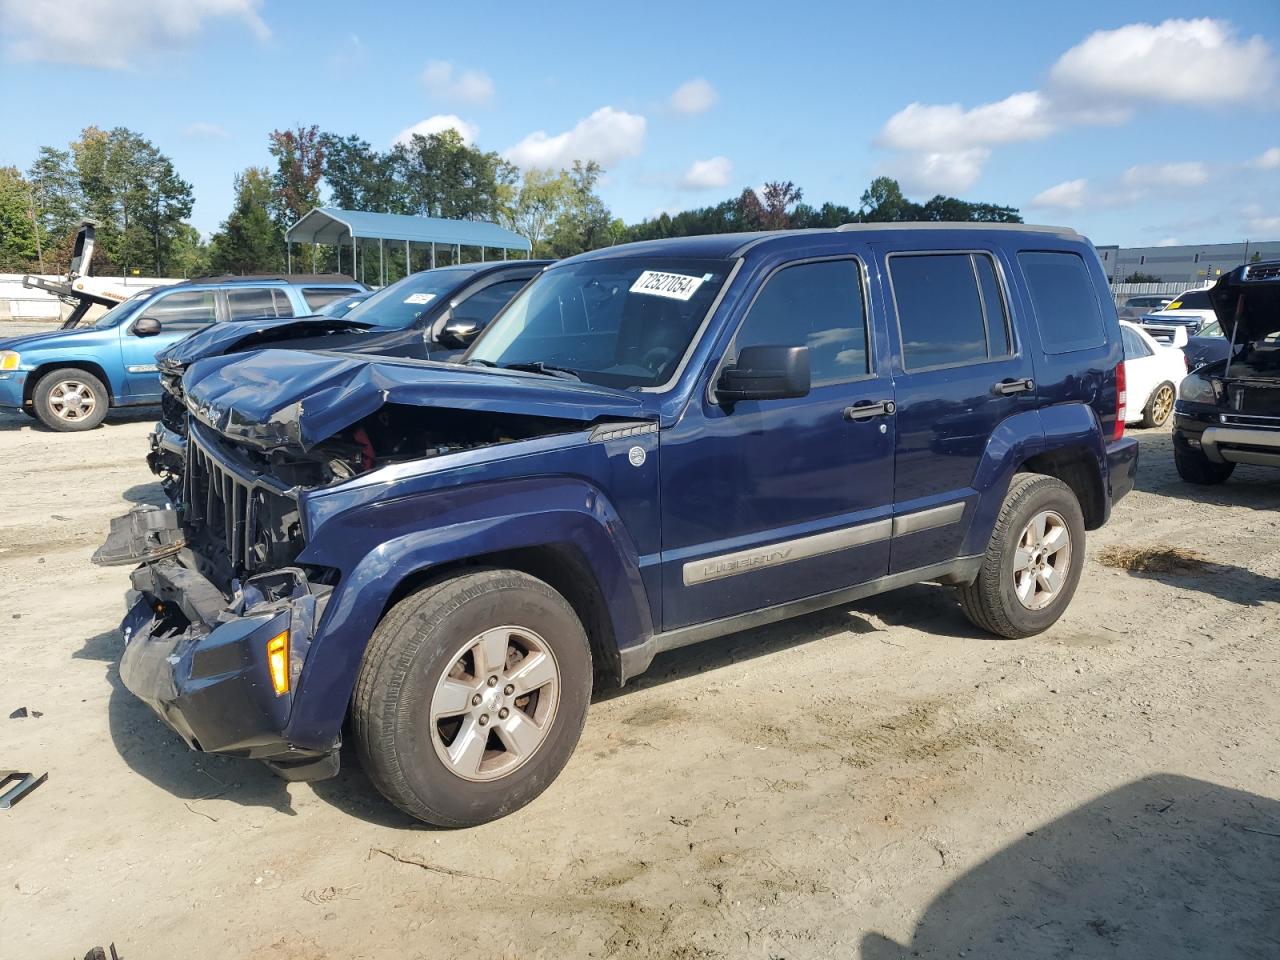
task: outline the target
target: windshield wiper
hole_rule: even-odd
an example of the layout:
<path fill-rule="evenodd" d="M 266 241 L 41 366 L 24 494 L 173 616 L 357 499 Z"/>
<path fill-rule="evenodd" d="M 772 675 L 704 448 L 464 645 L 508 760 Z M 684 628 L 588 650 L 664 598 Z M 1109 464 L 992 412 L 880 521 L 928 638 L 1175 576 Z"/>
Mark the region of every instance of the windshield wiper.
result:
<path fill-rule="evenodd" d="M 493 368 L 498 367 L 496 363 L 487 359 L 475 358 L 469 358 L 463 361 L 464 365 L 480 365 L 486 367 Z"/>
<path fill-rule="evenodd" d="M 580 376 L 571 369 L 546 364 L 542 361 L 531 361 L 527 362 L 512 363 L 500 365 L 505 369 L 530 372 L 577 381 L 581 380 Z"/>

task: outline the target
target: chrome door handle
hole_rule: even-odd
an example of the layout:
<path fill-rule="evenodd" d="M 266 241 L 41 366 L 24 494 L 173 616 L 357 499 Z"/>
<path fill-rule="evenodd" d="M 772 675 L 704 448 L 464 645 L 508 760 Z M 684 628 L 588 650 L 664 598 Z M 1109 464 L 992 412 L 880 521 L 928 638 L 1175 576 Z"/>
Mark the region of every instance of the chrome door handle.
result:
<path fill-rule="evenodd" d="M 855 421 L 865 420 L 877 416 L 890 416 L 896 412 L 896 403 L 890 399 L 885 401 L 866 402 L 846 407 L 843 412 L 844 419 Z"/>
<path fill-rule="evenodd" d="M 996 383 L 993 387 L 993 392 L 1002 395 L 1011 395 L 1023 392 L 1028 392 L 1035 389 L 1035 384 L 1033 379 L 1029 378 L 1021 379 L 1007 379 Z"/>

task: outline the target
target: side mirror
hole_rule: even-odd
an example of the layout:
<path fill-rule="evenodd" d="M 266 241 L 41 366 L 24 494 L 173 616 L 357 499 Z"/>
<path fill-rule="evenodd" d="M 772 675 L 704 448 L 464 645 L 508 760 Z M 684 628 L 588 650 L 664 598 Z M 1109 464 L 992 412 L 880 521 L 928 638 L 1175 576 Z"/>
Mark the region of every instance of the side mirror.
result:
<path fill-rule="evenodd" d="M 470 345 L 481 331 L 481 325 L 477 321 L 451 317 L 444 325 L 439 335 L 440 341 L 447 346 L 458 348 L 464 348 Z"/>
<path fill-rule="evenodd" d="M 716 388 L 716 402 L 729 403 L 746 400 L 766 400 L 804 397 L 809 393 L 811 385 L 809 355 L 808 347 L 763 345 L 745 347 L 740 350 L 735 363 L 724 368 Z"/>
<path fill-rule="evenodd" d="M 1186 346 L 1189 340 L 1187 329 L 1181 325 L 1177 325 L 1174 330 L 1172 335 L 1171 344 L 1173 348 L 1182 348 Z"/>
<path fill-rule="evenodd" d="M 143 316 L 136 321 L 132 328 L 132 332 L 135 336 L 144 337 L 148 337 L 158 335 L 162 329 L 160 321 L 153 317 L 147 316 Z"/>

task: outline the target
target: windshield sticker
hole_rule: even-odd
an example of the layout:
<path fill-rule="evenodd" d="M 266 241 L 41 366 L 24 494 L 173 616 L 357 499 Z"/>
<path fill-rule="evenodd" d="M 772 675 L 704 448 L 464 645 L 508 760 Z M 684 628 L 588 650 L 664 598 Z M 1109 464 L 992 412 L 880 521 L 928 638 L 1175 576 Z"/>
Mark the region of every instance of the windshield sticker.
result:
<path fill-rule="evenodd" d="M 403 302 L 409 304 L 415 304 L 424 305 L 429 303 L 434 299 L 436 295 L 432 293 L 414 293 L 407 297 Z"/>
<path fill-rule="evenodd" d="M 704 281 L 705 278 L 647 270 L 642 272 L 630 288 L 629 292 L 662 297 L 682 301 L 689 301 Z"/>

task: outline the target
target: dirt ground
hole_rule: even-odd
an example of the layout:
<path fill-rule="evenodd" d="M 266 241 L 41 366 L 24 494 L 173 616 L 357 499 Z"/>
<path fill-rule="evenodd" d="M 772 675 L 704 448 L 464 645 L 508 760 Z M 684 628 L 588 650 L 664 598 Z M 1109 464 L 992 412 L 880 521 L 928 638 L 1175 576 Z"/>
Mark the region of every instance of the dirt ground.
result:
<path fill-rule="evenodd" d="M 337 780 L 287 786 L 259 766 L 192 754 L 120 685 L 116 671 L 127 569 L 98 569 L 88 563 L 112 516 L 160 496 L 142 460 L 151 416 L 144 412 L 85 435 L 48 434 L 20 415 L 0 415 L 0 618 L 5 624 L 0 690 L 0 766 L 49 773 L 48 782 L 0 818 L 0 958 L 73 958 L 113 941 L 122 958 L 652 958 L 1159 957 L 1280 957 L 1280 659 L 1279 476 L 1243 467 L 1226 487 L 1194 490 L 1175 477 L 1168 431 L 1143 431 L 1140 486 L 1089 541 L 1089 564 L 1072 608 L 1050 633 L 1027 641 L 996 641 L 968 627 L 946 588 L 925 585 L 666 655 L 633 687 L 597 696 L 578 753 L 546 795 L 507 820 L 454 833 L 417 827 L 376 796 L 349 754 Z M 1097 562 L 1104 547 L 1193 548 L 1202 558 L 1136 574 Z"/>

